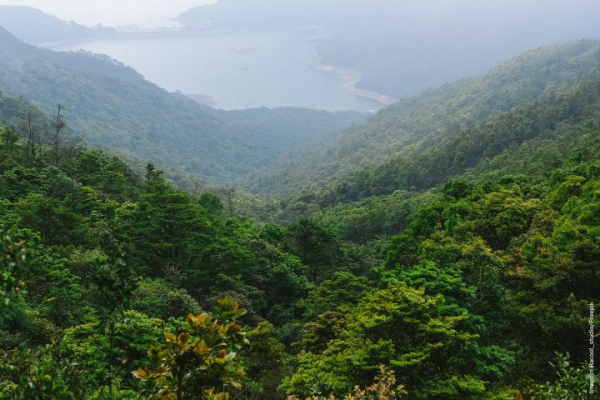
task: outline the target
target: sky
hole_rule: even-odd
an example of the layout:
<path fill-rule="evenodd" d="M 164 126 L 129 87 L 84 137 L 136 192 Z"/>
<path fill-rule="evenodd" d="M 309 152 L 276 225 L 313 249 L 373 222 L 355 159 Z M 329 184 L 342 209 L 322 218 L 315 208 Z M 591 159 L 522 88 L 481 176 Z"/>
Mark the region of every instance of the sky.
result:
<path fill-rule="evenodd" d="M 64 20 L 72 21 L 89 26 L 94 26 L 100 23 L 106 26 L 122 26 L 135 25 L 146 28 L 156 28 L 169 25 L 170 19 L 193 7 L 205 4 L 214 3 L 218 0 L 0 0 L 0 5 L 28 5 L 54 15 Z"/>

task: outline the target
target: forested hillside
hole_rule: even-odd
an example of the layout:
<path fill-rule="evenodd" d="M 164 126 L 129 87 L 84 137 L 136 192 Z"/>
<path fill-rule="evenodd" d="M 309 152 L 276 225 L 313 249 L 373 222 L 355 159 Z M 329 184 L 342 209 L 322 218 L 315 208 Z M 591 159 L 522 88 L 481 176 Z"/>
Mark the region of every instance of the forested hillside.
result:
<path fill-rule="evenodd" d="M 579 41 L 567 45 L 546 47 L 528 52 L 495 68 L 486 75 L 465 80 L 428 91 L 419 96 L 405 99 L 381 111 L 364 124 L 325 139 L 309 147 L 291 159 L 286 159 L 278 168 L 258 177 L 250 186 L 255 192 L 284 193 L 292 189 L 301 190 L 309 187 L 311 191 L 335 182 L 346 182 L 346 175 L 386 161 L 391 158 L 424 153 L 432 146 L 458 130 L 466 128 L 489 117 L 525 104 L 570 90 L 572 86 L 599 76 L 600 56 L 600 44 L 596 41 Z"/>
<path fill-rule="evenodd" d="M 2 257 L 0 267 L 0 399 L 285 399 L 317 399 L 514 400 L 597 400 L 589 391 L 589 347 L 590 303 L 600 301 L 600 80 L 594 79 L 596 44 L 586 42 L 538 52 L 550 77 L 530 86 L 508 79 L 487 91 L 477 92 L 447 113 L 408 140 L 413 146 L 318 193 L 296 199 L 305 213 L 320 208 L 313 216 L 287 225 L 263 224 L 236 216 L 216 195 L 187 193 L 170 186 L 159 169 L 149 163 L 141 177 L 120 158 L 81 144 L 61 113 L 46 115 L 35 106 L 2 94 L 0 101 L 0 217 Z M 445 128 L 454 118 L 458 126 Z"/>
<path fill-rule="evenodd" d="M 241 182 L 272 165 L 280 158 L 311 142 L 365 119 L 366 115 L 354 112 L 331 112 L 303 109 L 250 110 L 226 112 L 202 106 L 180 94 L 170 93 L 147 81 L 133 69 L 105 56 L 82 53 L 59 53 L 27 45 L 0 28 L 0 88 L 8 94 L 34 102 L 48 113 L 53 115 L 57 104 L 61 104 L 71 127 L 93 145 L 102 145 L 204 178 L 214 183 L 225 184 Z"/>
<path fill-rule="evenodd" d="M 314 217 L 331 227 L 336 227 L 348 239 L 359 241 L 368 240 L 380 235 L 390 234 L 406 228 L 418 205 L 430 201 L 438 187 L 449 179 L 463 178 L 471 181 L 482 178 L 499 179 L 505 175 L 516 175 L 537 181 L 572 157 L 589 160 L 595 157 L 594 148 L 597 137 L 593 134 L 599 117 L 600 81 L 590 81 L 574 87 L 570 92 L 525 106 L 490 118 L 470 128 L 458 131 L 420 155 L 398 157 L 382 164 L 353 175 L 341 184 L 333 186 L 319 197 L 309 199 L 314 203 L 320 203 L 322 209 Z"/>

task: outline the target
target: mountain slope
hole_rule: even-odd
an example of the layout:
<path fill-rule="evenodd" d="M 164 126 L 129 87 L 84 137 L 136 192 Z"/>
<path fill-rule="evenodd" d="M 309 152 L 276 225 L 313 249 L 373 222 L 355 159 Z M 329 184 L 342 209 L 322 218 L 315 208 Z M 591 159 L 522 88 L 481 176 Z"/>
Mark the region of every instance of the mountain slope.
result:
<path fill-rule="evenodd" d="M 331 188 L 318 199 L 323 207 L 312 216 L 327 226 L 338 229 L 349 240 L 364 241 L 403 230 L 411 220 L 420 206 L 428 203 L 448 180 L 463 179 L 468 181 L 517 182 L 524 180 L 531 182 L 540 182 L 549 179 L 563 179 L 569 169 L 568 165 L 592 161 L 600 157 L 600 80 L 583 83 L 563 95 L 545 99 L 490 118 L 470 128 L 458 131 L 434 146 L 423 154 L 403 156 L 357 174 L 347 181 Z M 555 172 L 560 168 L 565 170 L 559 174 Z"/>
<path fill-rule="evenodd" d="M 364 124 L 323 140 L 282 165 L 275 174 L 262 176 L 252 183 L 252 189 L 257 192 L 282 193 L 291 189 L 303 189 L 310 186 L 321 187 L 331 184 L 347 174 L 382 163 L 393 157 L 410 154 L 420 154 L 452 133 L 470 126 L 488 117 L 566 90 L 579 83 L 597 76 L 600 71 L 600 41 L 584 40 L 560 46 L 552 46 L 530 51 L 497 67 L 484 76 L 471 78 L 428 91 L 419 96 L 405 99 L 383 110 Z"/>
<path fill-rule="evenodd" d="M 54 105 L 61 104 L 71 127 L 94 145 L 103 145 L 125 151 L 135 156 L 201 176 L 219 184 L 229 184 L 246 178 L 274 163 L 278 158 L 318 138 L 363 120 L 365 115 L 357 113 L 331 113 L 313 110 L 251 110 L 235 112 L 225 112 L 202 106 L 182 95 L 170 93 L 147 81 L 134 70 L 108 57 L 83 53 L 60 53 L 34 47 L 21 42 L 4 30 L 0 30 L 0 89 L 12 95 L 37 103 L 46 111 L 52 114 Z"/>
<path fill-rule="evenodd" d="M 26 6 L 6 6 L 0 5 L 0 25 L 11 32 L 20 39 L 28 43 L 35 44 L 78 38 L 89 38 L 116 33 L 114 29 L 101 27 L 90 28 L 73 22 L 67 22 L 34 8 Z"/>

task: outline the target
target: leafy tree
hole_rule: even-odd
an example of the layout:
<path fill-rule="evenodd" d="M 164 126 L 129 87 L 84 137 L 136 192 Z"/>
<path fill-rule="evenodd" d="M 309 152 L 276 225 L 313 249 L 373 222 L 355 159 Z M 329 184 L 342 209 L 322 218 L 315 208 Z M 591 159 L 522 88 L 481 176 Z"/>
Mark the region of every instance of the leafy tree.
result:
<path fill-rule="evenodd" d="M 220 198 L 215 195 L 211 193 L 205 193 L 200 196 L 198 200 L 198 204 L 214 215 L 221 215 L 223 211 L 224 207 Z"/>
<path fill-rule="evenodd" d="M 50 352 L 44 349 L 38 350 L 14 350 L 10 352 L 0 351 L 0 399 L 13 400 L 76 400 L 74 394 L 62 378 L 60 369 L 53 361 Z"/>
<path fill-rule="evenodd" d="M 130 304 L 132 292 L 135 290 L 138 284 L 138 276 L 132 268 L 119 259 L 111 263 L 97 263 L 94 275 L 92 276 L 94 289 L 94 301 L 97 308 L 97 314 L 102 330 L 108 335 L 109 345 L 106 351 L 106 362 L 108 366 L 108 384 L 112 396 L 114 375 L 113 372 L 113 365 L 115 364 L 114 351 L 116 328 L 117 322 L 123 319 L 124 312 Z"/>
<path fill-rule="evenodd" d="M 543 400 L 590 400 L 595 397 L 593 393 L 590 393 L 590 373 L 589 365 L 583 365 L 579 367 L 573 367 L 568 353 L 564 354 L 556 353 L 555 361 L 549 363 L 554 370 L 556 375 L 554 381 L 539 385 L 529 391 L 533 398 Z"/>
<path fill-rule="evenodd" d="M 293 371 L 291 364 L 293 359 L 291 355 L 287 353 L 285 345 L 278 340 L 276 328 L 270 322 L 265 321 L 260 323 L 253 329 L 247 332 L 247 337 L 251 345 L 245 347 L 240 354 L 243 358 L 247 375 L 243 382 L 244 387 L 236 397 L 250 400 L 253 399 L 276 400 L 282 398 L 283 394 L 279 389 L 282 379 Z"/>
<path fill-rule="evenodd" d="M 363 294 L 371 288 L 369 280 L 364 277 L 360 277 L 347 272 L 336 272 L 331 279 L 325 281 L 310 291 L 307 297 L 299 301 L 299 306 L 303 308 L 305 320 L 310 320 L 328 310 L 334 310 L 339 307 L 344 306 L 353 306 L 359 301 Z"/>
<path fill-rule="evenodd" d="M 332 232 L 323 228 L 314 222 L 308 219 L 302 219 L 298 224 L 289 228 L 286 249 L 293 254 L 299 257 L 303 264 L 307 266 L 309 270 L 309 276 L 312 282 L 318 283 L 330 277 L 335 271 L 340 269 L 344 266 L 346 259 L 346 255 L 342 245 L 338 237 Z"/>
<path fill-rule="evenodd" d="M 166 321 L 173 316 L 192 313 L 196 314 L 200 312 L 200 306 L 197 301 L 190 296 L 185 289 L 178 288 L 174 287 L 164 280 L 160 279 L 147 279 L 139 281 L 139 285 L 131 295 L 131 308 L 151 317 L 159 318 Z"/>
<path fill-rule="evenodd" d="M 17 303 L 24 289 L 25 284 L 16 277 L 21 273 L 26 266 L 27 249 L 24 242 L 14 242 L 10 235 L 5 233 L 0 233 L 0 245 L 2 249 L 2 258 L 0 261 L 0 329 L 8 322 Z"/>
<path fill-rule="evenodd" d="M 296 373 L 284 381 L 283 387 L 290 393 L 306 396 L 312 393 L 347 395 L 355 384 L 365 385 L 372 381 L 378 365 L 387 364 L 399 371 L 403 383 L 413 399 L 432 399 L 475 398 L 485 392 L 485 382 L 473 374 L 473 369 L 461 363 L 469 343 L 477 341 L 477 336 L 462 328 L 466 319 L 466 314 L 450 315 L 440 312 L 445 300 L 440 296 L 432 297 L 424 295 L 423 291 L 410 288 L 400 283 L 364 296 L 362 300 L 348 316 L 340 336 L 330 341 L 326 349 L 320 353 L 301 352 L 298 358 L 300 365 Z M 435 376 L 437 380 L 430 380 L 430 376 Z"/>
<path fill-rule="evenodd" d="M 79 216 L 73 213 L 67 205 L 62 201 L 58 199 L 37 193 L 31 193 L 25 198 L 18 202 L 16 206 L 20 217 L 22 226 L 41 233 L 43 241 L 50 246 L 67 243 L 72 239 Z"/>
<path fill-rule="evenodd" d="M 148 355 L 154 366 L 141 368 L 133 372 L 136 378 L 153 383 L 153 393 L 161 398 L 176 399 L 212 399 L 229 398 L 229 387 L 239 388 L 245 373 L 241 368 L 236 353 L 246 341 L 242 327 L 235 321 L 245 313 L 233 299 L 224 298 L 213 313 L 204 313 L 197 315 L 190 315 L 174 332 L 164 331 L 165 344 L 150 349 Z"/>
<path fill-rule="evenodd" d="M 344 399 L 351 400 L 393 400 L 406 398 L 407 393 L 402 386 L 398 386 L 396 382 L 396 377 L 393 371 L 388 370 L 384 365 L 379 367 L 379 372 L 375 379 L 375 382 L 370 386 L 362 388 L 357 385 L 354 388 L 352 393 L 347 395 Z M 318 400 L 325 399 L 325 397 L 315 395 L 305 398 L 308 400 Z M 287 400 L 298 400 L 298 396 L 289 396 Z M 330 396 L 326 399 L 336 400 L 335 396 Z"/>
<path fill-rule="evenodd" d="M 191 252 L 191 248 L 199 245 L 207 240 L 207 235 L 211 232 L 209 219 L 205 216 L 206 211 L 198 205 L 193 203 L 187 194 L 173 189 L 161 176 L 162 172 L 157 170 L 150 164 L 147 169 L 146 190 L 141 196 L 139 202 L 130 209 L 128 203 L 117 211 L 117 228 L 120 233 L 120 239 L 127 243 L 126 249 L 128 261 L 139 267 L 147 268 L 149 275 L 159 277 L 163 268 L 170 265 L 183 270 L 187 269 L 194 258 Z"/>
<path fill-rule="evenodd" d="M 121 319 L 115 322 L 112 337 L 103 329 L 101 323 L 95 322 L 70 327 L 65 330 L 57 345 L 58 353 L 55 359 L 69 360 L 71 363 L 75 363 L 84 373 L 81 378 L 85 387 L 95 389 L 102 388 L 106 392 L 111 392 L 110 383 L 114 395 L 114 389 L 120 389 L 124 387 L 135 388 L 131 381 L 131 370 L 142 366 L 150 362 L 147 355 L 149 347 L 159 345 L 164 322 L 134 311 L 125 311 Z M 112 353 L 112 366 L 108 362 L 108 356 Z M 112 340 L 112 351 L 110 349 Z"/>

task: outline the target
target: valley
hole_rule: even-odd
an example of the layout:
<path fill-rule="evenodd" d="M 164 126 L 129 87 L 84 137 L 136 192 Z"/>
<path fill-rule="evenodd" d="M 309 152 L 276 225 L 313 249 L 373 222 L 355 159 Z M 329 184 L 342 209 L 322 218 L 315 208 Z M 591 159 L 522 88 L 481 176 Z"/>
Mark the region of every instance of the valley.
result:
<path fill-rule="evenodd" d="M 595 31 L 596 5 L 576 0 L 567 6 L 551 0 L 541 9 L 530 4 L 445 1 L 434 12 L 429 4 L 327 0 L 299 2 L 222 0 L 184 12 L 176 19 L 186 32 L 109 34 L 27 8 L 10 9 L 13 31 L 0 27 L 0 400 L 597 400 L 594 359 L 600 280 L 600 40 L 583 35 Z M 50 49 L 27 43 L 27 35 L 61 40 Z M 442 74 L 437 69 L 446 54 L 458 61 Z M 481 31 L 482 45 L 461 34 Z M 437 47 L 440 58 L 421 57 Z M 400 22 L 407 35 L 395 36 Z"/>
<path fill-rule="evenodd" d="M 344 87 L 347 81 L 342 71 L 314 67 L 319 55 L 311 39 L 313 35 L 310 31 L 267 30 L 255 32 L 188 32 L 141 34 L 127 34 L 115 39 L 58 45 L 50 45 L 50 49 L 60 51 L 76 51 L 81 49 L 95 53 L 106 54 L 133 67 L 154 83 L 170 91 L 180 91 L 186 94 L 200 94 L 212 96 L 218 109 L 233 109 L 291 106 L 333 110 L 356 110 L 365 112 L 377 110 L 384 106 L 378 101 L 378 97 Z M 239 52 L 234 50 L 248 48 L 254 51 Z"/>

